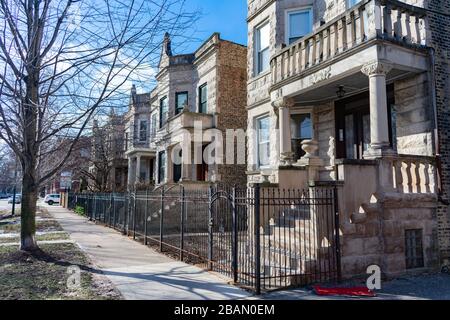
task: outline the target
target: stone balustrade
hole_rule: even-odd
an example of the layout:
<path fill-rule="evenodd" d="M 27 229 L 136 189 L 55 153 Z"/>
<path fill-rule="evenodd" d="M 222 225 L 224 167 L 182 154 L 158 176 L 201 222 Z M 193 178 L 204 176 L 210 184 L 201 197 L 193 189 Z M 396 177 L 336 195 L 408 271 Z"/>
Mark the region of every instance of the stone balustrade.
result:
<path fill-rule="evenodd" d="M 401 155 L 392 160 L 394 183 L 395 190 L 400 193 L 437 193 L 437 173 L 435 159 L 434 157 L 418 156 Z"/>
<path fill-rule="evenodd" d="M 350 50 L 374 39 L 384 39 L 398 44 L 416 47 L 426 46 L 427 42 L 426 13 L 424 9 L 393 0 L 365 0 L 319 28 L 313 32 L 287 47 L 282 48 L 271 60 L 272 85 L 276 85 L 287 79 L 299 76 L 310 68 L 331 60 Z"/>

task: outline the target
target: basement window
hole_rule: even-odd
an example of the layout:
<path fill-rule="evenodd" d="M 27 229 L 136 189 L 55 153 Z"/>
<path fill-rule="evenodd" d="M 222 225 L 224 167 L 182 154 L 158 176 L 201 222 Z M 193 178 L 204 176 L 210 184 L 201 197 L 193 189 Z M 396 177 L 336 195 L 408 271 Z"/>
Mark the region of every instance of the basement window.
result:
<path fill-rule="evenodd" d="M 405 230 L 405 244 L 406 264 L 406 268 L 409 269 L 424 268 L 423 241 L 423 233 L 422 229 L 416 229 L 412 230 Z"/>

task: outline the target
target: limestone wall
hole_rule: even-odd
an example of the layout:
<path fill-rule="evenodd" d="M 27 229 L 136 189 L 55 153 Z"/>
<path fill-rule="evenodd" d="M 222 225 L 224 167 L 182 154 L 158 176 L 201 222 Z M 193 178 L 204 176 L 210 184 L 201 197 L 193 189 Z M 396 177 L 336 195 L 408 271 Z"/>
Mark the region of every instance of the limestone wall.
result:
<path fill-rule="evenodd" d="M 403 80 L 395 82 L 395 106 L 396 120 L 397 142 L 397 148 L 398 152 L 404 154 L 422 155 L 433 156 L 433 141 L 434 115 L 429 93 L 429 85 L 426 72 L 419 75 Z"/>

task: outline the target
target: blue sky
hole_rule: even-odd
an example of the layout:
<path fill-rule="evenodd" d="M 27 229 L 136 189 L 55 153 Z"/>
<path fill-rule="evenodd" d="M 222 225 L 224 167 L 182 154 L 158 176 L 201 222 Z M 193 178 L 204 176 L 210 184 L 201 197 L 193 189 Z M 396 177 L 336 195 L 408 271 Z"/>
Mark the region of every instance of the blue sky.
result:
<path fill-rule="evenodd" d="M 202 14 L 196 26 L 197 30 L 196 37 L 205 40 L 214 32 L 220 32 L 223 39 L 232 41 L 246 45 L 247 43 L 247 26 L 246 22 L 247 10 L 247 0 L 186 0 L 186 11 L 199 10 L 203 13 Z M 192 43 L 189 47 L 188 51 L 195 51 L 198 47 L 200 43 Z"/>

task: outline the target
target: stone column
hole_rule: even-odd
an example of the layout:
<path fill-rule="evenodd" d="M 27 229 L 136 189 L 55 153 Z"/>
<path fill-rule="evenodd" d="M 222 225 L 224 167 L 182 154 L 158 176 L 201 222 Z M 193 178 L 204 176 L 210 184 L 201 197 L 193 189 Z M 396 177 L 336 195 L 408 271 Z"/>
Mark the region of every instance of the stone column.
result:
<path fill-rule="evenodd" d="M 274 108 L 278 109 L 279 124 L 280 144 L 280 162 L 284 165 L 288 166 L 292 164 L 294 156 L 292 150 L 292 144 L 290 122 L 290 109 L 294 104 L 293 99 L 283 97 L 271 103 Z"/>
<path fill-rule="evenodd" d="M 387 101 L 386 84 L 386 76 L 392 68 L 391 64 L 387 62 L 378 60 L 367 63 L 360 70 L 369 77 L 370 105 L 371 145 L 370 149 L 363 157 L 370 159 L 382 157 L 384 155 L 393 155 L 394 151 L 390 148 L 389 133 L 389 127 Z"/>
<path fill-rule="evenodd" d="M 140 178 L 141 162 L 141 156 L 137 156 L 136 159 L 136 163 L 135 182 L 136 183 L 140 182 Z"/>
<path fill-rule="evenodd" d="M 191 143 L 188 144 L 190 145 L 186 145 L 182 152 L 181 167 L 181 181 L 183 182 L 191 180 L 191 176 L 192 176 L 191 172 L 192 164 L 192 152 L 193 152 Z"/>

